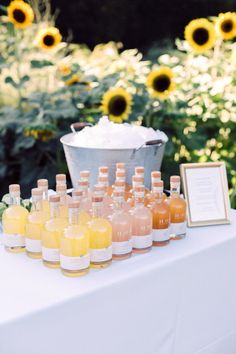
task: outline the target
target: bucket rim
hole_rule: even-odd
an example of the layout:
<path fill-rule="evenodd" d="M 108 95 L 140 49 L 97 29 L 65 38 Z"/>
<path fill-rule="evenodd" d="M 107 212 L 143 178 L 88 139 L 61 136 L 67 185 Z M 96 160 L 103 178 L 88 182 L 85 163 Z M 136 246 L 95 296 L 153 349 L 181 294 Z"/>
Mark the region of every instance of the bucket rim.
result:
<path fill-rule="evenodd" d="M 113 151 L 128 151 L 128 150 L 132 151 L 138 149 L 137 147 L 130 148 L 114 148 L 96 147 L 92 147 L 76 146 L 70 143 L 63 141 L 67 136 L 71 135 L 75 135 L 77 133 L 69 133 L 64 135 L 60 138 L 60 142 L 64 145 L 70 147 L 82 149 L 93 150 L 98 150 L 103 151 L 101 150 L 108 151 L 106 150 Z M 143 145 L 142 148 L 160 148 L 165 146 L 167 142 L 162 142 L 164 143 L 160 146 L 152 145 Z"/>

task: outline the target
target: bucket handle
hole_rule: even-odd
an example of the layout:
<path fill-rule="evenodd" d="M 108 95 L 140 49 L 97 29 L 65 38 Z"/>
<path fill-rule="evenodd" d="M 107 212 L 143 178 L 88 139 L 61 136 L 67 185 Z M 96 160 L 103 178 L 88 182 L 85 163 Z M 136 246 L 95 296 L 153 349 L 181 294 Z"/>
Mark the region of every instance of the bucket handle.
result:
<path fill-rule="evenodd" d="M 91 127 L 92 125 L 91 123 L 85 122 L 75 122 L 77 123 L 72 123 L 70 126 L 71 129 L 73 133 L 77 133 L 76 132 L 81 130 L 85 127 L 87 126 Z"/>
<path fill-rule="evenodd" d="M 154 146 L 155 144 L 156 148 L 157 148 L 161 146 L 165 143 L 164 141 L 160 139 L 155 139 L 157 140 L 150 140 L 144 143 L 140 146 L 137 148 L 133 149 L 133 151 L 131 155 L 130 159 L 133 159 L 134 158 L 136 153 L 144 146 Z M 157 152 L 157 149 L 156 150 Z"/>

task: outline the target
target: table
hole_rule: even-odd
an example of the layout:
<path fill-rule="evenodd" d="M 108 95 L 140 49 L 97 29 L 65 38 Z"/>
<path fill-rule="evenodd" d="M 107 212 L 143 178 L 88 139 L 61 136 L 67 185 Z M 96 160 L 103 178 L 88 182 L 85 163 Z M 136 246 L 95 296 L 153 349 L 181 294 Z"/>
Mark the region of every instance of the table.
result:
<path fill-rule="evenodd" d="M 82 278 L 66 278 L 57 270 L 48 269 L 42 265 L 40 260 L 31 260 L 23 254 L 16 255 L 7 253 L 0 245 L 0 354 L 95 354 L 216 354 L 236 354 L 236 211 L 232 211 L 232 224 L 199 228 L 188 230 L 188 237 L 180 241 L 173 241 L 166 247 L 155 249 L 148 254 L 134 256 L 129 260 L 113 263 L 111 267 L 103 270 L 94 270 Z"/>

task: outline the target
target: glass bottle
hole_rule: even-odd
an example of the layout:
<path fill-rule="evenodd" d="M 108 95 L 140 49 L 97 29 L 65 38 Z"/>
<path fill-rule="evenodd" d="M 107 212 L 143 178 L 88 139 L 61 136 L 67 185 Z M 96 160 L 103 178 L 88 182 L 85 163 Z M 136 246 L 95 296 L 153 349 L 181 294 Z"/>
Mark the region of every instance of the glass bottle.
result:
<path fill-rule="evenodd" d="M 66 175 L 64 174 L 57 174 L 56 177 L 56 186 L 61 185 L 67 185 L 66 179 Z"/>
<path fill-rule="evenodd" d="M 9 186 L 10 202 L 10 206 L 4 211 L 2 216 L 3 236 L 3 243 L 7 251 L 15 253 L 19 253 L 25 251 L 25 228 L 28 212 L 22 205 L 21 207 L 20 198 L 20 186 L 17 184 L 12 184 Z"/>
<path fill-rule="evenodd" d="M 134 175 L 133 177 L 132 175 L 132 188 L 129 193 L 128 202 L 131 208 L 132 207 L 133 207 L 135 203 L 134 196 L 134 191 L 137 186 L 140 186 L 144 185 L 144 179 L 143 177 Z"/>
<path fill-rule="evenodd" d="M 171 238 L 176 239 L 181 239 L 185 237 L 186 235 L 186 203 L 184 199 L 180 197 L 180 177 L 178 176 L 171 176 L 170 181 L 170 188 L 171 188 L 169 200 L 170 211 L 171 227 Z"/>
<path fill-rule="evenodd" d="M 82 225 L 86 226 L 90 220 L 91 218 L 90 213 L 92 212 L 90 211 L 88 212 L 83 210 L 81 207 L 81 202 L 83 195 L 83 194 L 82 190 L 73 190 L 72 195 L 72 200 L 79 203 L 78 216 L 78 221 L 80 225 Z"/>
<path fill-rule="evenodd" d="M 68 218 L 68 204 L 71 200 L 72 198 L 68 195 L 67 194 L 67 188 L 65 184 L 57 184 L 56 188 L 56 192 L 57 194 L 60 198 L 60 203 L 59 207 L 60 211 L 60 216 L 63 218 Z"/>
<path fill-rule="evenodd" d="M 90 251 L 91 267 L 96 268 L 102 268 L 106 267 L 110 265 L 112 260 L 112 228 L 111 223 L 107 220 L 101 217 L 102 197 L 98 196 L 92 196 L 92 205 L 93 215 L 91 221 L 89 222 L 90 242 Z"/>
<path fill-rule="evenodd" d="M 46 214 L 43 210 L 42 206 L 43 190 L 39 188 L 33 188 L 32 191 L 32 207 L 27 219 L 25 231 L 25 238 L 26 252 L 29 257 L 37 259 L 42 257 L 42 232 L 45 221 L 46 222 L 47 218 Z"/>
<path fill-rule="evenodd" d="M 138 166 L 136 167 L 135 168 L 135 175 L 143 178 L 144 180 L 144 167 L 142 166 Z"/>
<path fill-rule="evenodd" d="M 84 275 L 88 273 L 90 264 L 89 243 L 89 232 L 87 227 L 79 225 L 79 202 L 71 201 L 69 204 L 69 225 L 65 229 L 62 236 L 61 240 L 60 255 L 60 263 L 61 269 L 63 274 L 67 276 L 74 277 Z"/>
<path fill-rule="evenodd" d="M 44 265 L 45 265 L 51 268 L 59 268 L 60 264 L 60 242 L 65 228 L 68 224 L 67 219 L 60 216 L 60 210 L 59 206 L 60 200 L 60 196 L 56 195 L 51 195 L 49 199 L 50 205 L 50 214 L 51 214 L 50 218 L 44 225 L 42 235 L 42 256 Z"/>
<path fill-rule="evenodd" d="M 114 203 L 114 211 L 111 216 L 112 232 L 112 252 L 114 260 L 121 260 L 126 259 L 130 257 L 132 253 L 132 218 L 130 214 L 124 210 L 124 193 L 120 192 L 114 191 L 113 195 Z"/>
<path fill-rule="evenodd" d="M 128 198 L 127 195 L 127 193 L 125 189 L 125 183 L 121 181 L 118 181 L 116 180 L 113 186 L 113 196 L 114 198 L 114 193 L 117 192 L 123 193 L 124 197 L 124 201 L 122 205 L 122 206 L 125 211 L 129 211 L 130 209 L 130 204 L 127 202 L 126 198 Z"/>
<path fill-rule="evenodd" d="M 152 204 L 153 200 L 155 197 L 153 190 L 153 184 L 155 184 L 157 182 L 161 181 L 161 172 L 157 171 L 152 171 L 151 174 L 151 191 L 146 194 L 145 197 L 145 204 L 146 206 L 150 206 Z M 164 201 L 167 197 L 165 193 L 164 192 L 162 193 Z"/>
<path fill-rule="evenodd" d="M 152 189 L 153 197 L 151 207 L 152 214 L 153 220 L 153 246 L 164 246 L 168 244 L 170 240 L 170 210 L 169 206 L 167 202 L 163 197 L 163 181 L 152 182 Z"/>
<path fill-rule="evenodd" d="M 91 206 L 92 208 L 91 201 L 91 196 L 89 195 L 88 186 L 88 181 L 79 180 L 78 183 L 78 189 L 82 191 L 82 197 L 80 203 L 80 210 L 85 212 L 88 213 L 91 211 Z"/>
<path fill-rule="evenodd" d="M 38 188 L 42 189 L 43 193 L 42 200 L 42 208 L 44 212 L 45 212 L 48 217 L 50 216 L 50 209 L 48 197 L 48 180 L 46 179 L 39 179 L 37 182 L 37 184 Z"/>
<path fill-rule="evenodd" d="M 98 184 L 102 186 L 104 188 L 103 203 L 103 209 L 104 215 L 105 217 L 109 217 L 112 213 L 113 207 L 113 201 L 111 196 L 109 193 L 109 186 L 108 177 L 99 176 L 98 179 Z"/>
<path fill-rule="evenodd" d="M 90 177 L 90 171 L 86 170 L 82 170 L 81 172 L 80 170 L 80 181 L 87 182 L 88 190 L 88 196 L 91 200 L 92 194 L 90 190 L 90 185 L 89 181 Z"/>
<path fill-rule="evenodd" d="M 144 200 L 145 188 L 142 184 L 142 186 L 136 186 L 134 190 L 135 205 L 131 211 L 132 217 L 132 232 L 133 252 L 138 253 L 145 253 L 151 250 L 152 246 L 152 214 L 148 207 L 144 207 Z"/>

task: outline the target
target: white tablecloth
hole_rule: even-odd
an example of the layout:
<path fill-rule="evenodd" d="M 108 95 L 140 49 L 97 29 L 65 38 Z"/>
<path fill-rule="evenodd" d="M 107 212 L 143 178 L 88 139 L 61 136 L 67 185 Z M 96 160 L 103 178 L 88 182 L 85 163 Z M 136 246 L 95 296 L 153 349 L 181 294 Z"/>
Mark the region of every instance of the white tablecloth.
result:
<path fill-rule="evenodd" d="M 169 246 L 152 250 L 149 254 L 136 256 L 126 261 L 114 262 L 111 267 L 103 270 L 94 270 L 82 278 L 67 278 L 61 275 L 60 271 L 48 269 L 42 265 L 40 260 L 31 260 L 23 254 L 15 255 L 7 253 L 0 245 L 0 354 L 7 354 L 133 354 L 236 354 L 236 212 L 232 211 L 232 225 L 199 228 L 188 230 L 188 237 L 180 241 L 172 241 Z"/>

